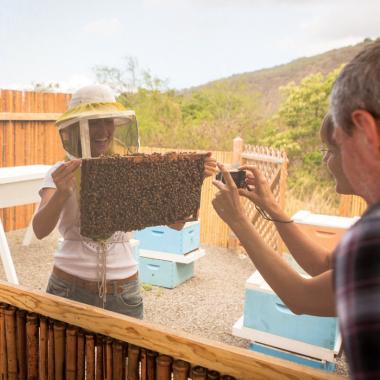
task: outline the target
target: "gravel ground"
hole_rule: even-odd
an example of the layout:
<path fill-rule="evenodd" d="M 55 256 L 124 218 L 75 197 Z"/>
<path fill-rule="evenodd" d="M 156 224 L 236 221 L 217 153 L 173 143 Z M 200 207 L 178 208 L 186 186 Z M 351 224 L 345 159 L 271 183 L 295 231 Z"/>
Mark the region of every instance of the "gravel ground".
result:
<path fill-rule="evenodd" d="M 243 314 L 244 292 L 245 280 L 254 272 L 254 266 L 248 257 L 244 254 L 238 254 L 225 249 L 205 245 L 206 255 L 195 263 L 195 277 L 187 281 L 174 289 L 168 289 L 151 286 L 143 286 L 144 306 L 144 317 L 146 321 L 152 322 L 189 333 L 244 348 L 248 347 L 249 341 L 231 335 L 232 324 Z M 58 235 L 54 233 L 42 241 L 33 240 L 31 245 L 27 247 L 21 246 L 24 230 L 9 232 L 7 236 L 20 284 L 38 290 L 45 290 L 52 265 L 52 256 L 57 243 Z M 344 358 L 338 359 L 337 373 L 347 376 L 347 368 Z M 3 268 L 0 263 L 0 278 L 5 279 Z"/>

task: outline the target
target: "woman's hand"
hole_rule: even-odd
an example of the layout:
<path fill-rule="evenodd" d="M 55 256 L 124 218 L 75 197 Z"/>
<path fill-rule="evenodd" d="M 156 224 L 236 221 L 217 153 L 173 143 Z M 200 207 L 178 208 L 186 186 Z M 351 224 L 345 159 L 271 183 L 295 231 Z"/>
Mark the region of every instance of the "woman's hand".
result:
<path fill-rule="evenodd" d="M 205 159 L 204 164 L 204 177 L 208 177 L 213 175 L 214 173 L 215 175 L 217 165 L 216 163 L 216 159 L 212 157 L 212 153 L 210 152 L 208 152 Z"/>
<path fill-rule="evenodd" d="M 73 160 L 64 163 L 57 168 L 52 174 L 52 178 L 56 186 L 56 191 L 61 195 L 67 198 L 72 194 L 75 188 L 75 178 L 74 173 L 81 163 L 81 160 Z"/>
<path fill-rule="evenodd" d="M 240 201 L 240 197 L 239 192 L 230 174 L 223 165 L 218 163 L 218 166 L 223 175 L 226 182 L 225 184 L 220 181 L 214 180 L 213 183 L 219 190 L 215 196 L 212 202 L 214 208 L 217 213 L 227 224 L 231 225 L 239 223 L 246 218 L 246 215 Z"/>
<path fill-rule="evenodd" d="M 249 199 L 250 200 L 263 210 L 270 214 L 278 209 L 278 204 L 270 188 L 270 187 L 263 174 L 254 166 L 247 165 L 240 167 L 241 170 L 245 170 L 247 173 L 246 181 L 248 189 L 239 189 L 239 194 Z"/>

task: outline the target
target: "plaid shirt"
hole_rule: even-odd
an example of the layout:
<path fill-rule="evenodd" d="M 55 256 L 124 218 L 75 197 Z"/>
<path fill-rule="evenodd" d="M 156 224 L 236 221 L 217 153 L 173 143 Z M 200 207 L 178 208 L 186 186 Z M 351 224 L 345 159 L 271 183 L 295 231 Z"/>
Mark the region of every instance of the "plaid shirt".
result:
<path fill-rule="evenodd" d="M 359 380 L 380 379 L 380 202 L 366 211 L 362 218 L 346 233 L 334 254 L 335 268 L 335 286 L 337 305 L 337 310 L 344 347 L 351 373 L 352 379 Z"/>

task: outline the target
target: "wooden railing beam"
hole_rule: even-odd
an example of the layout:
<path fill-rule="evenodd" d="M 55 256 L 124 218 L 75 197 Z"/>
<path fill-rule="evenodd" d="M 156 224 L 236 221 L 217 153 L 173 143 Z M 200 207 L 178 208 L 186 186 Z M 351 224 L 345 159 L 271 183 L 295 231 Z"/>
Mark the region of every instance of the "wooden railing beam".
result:
<path fill-rule="evenodd" d="M 58 118 L 62 113 L 34 113 L 12 112 L 0 112 L 0 121 L 27 121 L 25 122 L 34 121 L 56 121 Z"/>
<path fill-rule="evenodd" d="M 22 287 L 0 282 L 0 301 L 27 311 L 58 320 L 90 331 L 117 339 L 141 347 L 174 357 L 198 365 L 232 375 L 241 380 L 256 379 L 315 379 L 339 379 L 339 377 L 325 372 L 274 358 L 270 358 L 250 351 L 182 333 L 178 333 L 166 328 L 112 312 L 41 292 L 32 291 Z"/>

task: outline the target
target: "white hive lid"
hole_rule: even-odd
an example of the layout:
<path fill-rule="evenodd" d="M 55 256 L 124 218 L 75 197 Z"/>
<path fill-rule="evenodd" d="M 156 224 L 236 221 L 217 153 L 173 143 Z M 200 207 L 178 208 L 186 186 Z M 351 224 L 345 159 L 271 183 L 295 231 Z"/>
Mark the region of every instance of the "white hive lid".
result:
<path fill-rule="evenodd" d="M 246 289 L 250 289 L 259 290 L 263 292 L 271 293 L 275 293 L 272 289 L 257 270 L 247 279 L 245 286 Z M 310 276 L 306 274 L 301 273 L 299 274 L 305 278 L 310 278 Z"/>
<path fill-rule="evenodd" d="M 31 180 L 38 179 L 43 179 L 48 171 L 51 167 L 50 165 L 30 165 L 26 166 L 22 166 L 8 167 L 0 168 L 0 184 L 11 183 Z"/>
<path fill-rule="evenodd" d="M 292 218 L 296 224 L 304 224 L 317 226 L 346 229 L 352 226 L 360 217 L 345 217 L 328 215 L 320 214 L 314 214 L 305 210 L 301 210 L 292 216 Z"/>

